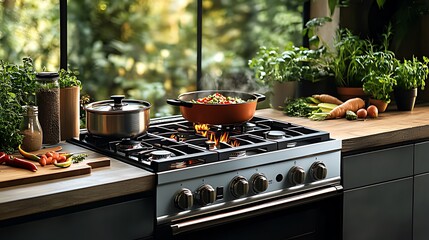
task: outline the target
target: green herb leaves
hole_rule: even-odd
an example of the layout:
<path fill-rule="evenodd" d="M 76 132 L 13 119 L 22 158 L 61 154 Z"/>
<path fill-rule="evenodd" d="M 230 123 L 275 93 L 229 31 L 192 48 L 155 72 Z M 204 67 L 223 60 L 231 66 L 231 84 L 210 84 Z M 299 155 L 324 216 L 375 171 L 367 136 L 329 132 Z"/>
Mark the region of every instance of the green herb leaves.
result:
<path fill-rule="evenodd" d="M 78 73 L 70 70 L 71 69 L 65 70 L 66 69 L 61 69 L 59 72 L 59 79 L 58 79 L 60 86 L 60 88 L 64 88 L 76 86 L 82 88 L 81 81 L 77 79 L 77 77 Z"/>
<path fill-rule="evenodd" d="M 2 135 L 0 138 L 0 150 L 11 154 L 22 141 L 23 137 L 19 132 L 19 128 L 22 120 L 23 105 L 35 105 L 35 90 L 36 88 L 35 73 L 33 66 L 33 62 L 31 58 L 24 58 L 22 65 L 11 64 L 4 61 L 0 60 L 0 131 Z"/>

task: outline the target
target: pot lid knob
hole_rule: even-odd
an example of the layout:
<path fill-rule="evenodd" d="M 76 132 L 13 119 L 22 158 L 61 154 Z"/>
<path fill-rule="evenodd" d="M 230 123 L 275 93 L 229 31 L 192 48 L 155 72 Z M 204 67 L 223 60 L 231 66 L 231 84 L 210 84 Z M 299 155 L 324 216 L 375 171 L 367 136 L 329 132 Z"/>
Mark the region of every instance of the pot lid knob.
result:
<path fill-rule="evenodd" d="M 120 109 L 125 105 L 127 104 L 123 104 L 122 101 L 125 97 L 124 95 L 112 95 L 111 98 L 114 102 L 113 107 L 115 109 Z"/>

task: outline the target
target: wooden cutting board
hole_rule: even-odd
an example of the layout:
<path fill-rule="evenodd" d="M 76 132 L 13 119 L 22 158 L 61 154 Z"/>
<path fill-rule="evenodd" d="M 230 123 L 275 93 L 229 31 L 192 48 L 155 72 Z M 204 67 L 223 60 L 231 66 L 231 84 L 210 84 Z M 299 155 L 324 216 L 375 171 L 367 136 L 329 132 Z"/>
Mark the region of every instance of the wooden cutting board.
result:
<path fill-rule="evenodd" d="M 37 172 L 32 172 L 28 170 L 12 167 L 2 164 L 0 166 L 0 188 L 8 187 L 31 183 L 41 182 L 43 181 L 57 179 L 87 174 L 91 174 L 91 169 L 101 167 L 110 166 L 110 159 L 107 157 L 90 158 L 88 157 L 81 162 L 77 163 L 73 163 L 70 167 L 66 168 L 60 168 L 53 165 L 47 165 L 43 167 L 39 164 L 35 163 L 38 168 Z M 45 153 L 47 149 L 43 149 L 43 153 Z M 58 151 L 62 149 L 56 149 Z"/>

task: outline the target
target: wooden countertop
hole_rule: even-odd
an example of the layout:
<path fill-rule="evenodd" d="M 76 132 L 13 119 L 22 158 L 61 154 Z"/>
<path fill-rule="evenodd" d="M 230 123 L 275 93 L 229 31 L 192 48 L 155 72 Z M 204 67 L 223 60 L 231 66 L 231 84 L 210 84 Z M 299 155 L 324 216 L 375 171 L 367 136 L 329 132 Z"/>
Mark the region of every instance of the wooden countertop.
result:
<path fill-rule="evenodd" d="M 343 153 L 371 148 L 403 142 L 421 140 L 429 137 L 429 104 L 422 106 L 416 106 L 413 111 L 400 111 L 392 110 L 379 114 L 379 118 L 353 121 L 344 119 L 340 119 L 320 121 L 312 121 L 306 118 L 290 117 L 286 116 L 282 111 L 271 109 L 258 110 L 255 115 L 285 121 L 328 132 L 330 133 L 331 138 L 342 140 L 342 149 Z"/>
<path fill-rule="evenodd" d="M 0 188 L 0 220 L 8 219 L 21 216 L 53 210 L 76 205 L 83 204 L 130 194 L 144 192 L 154 189 L 155 183 L 155 175 L 145 170 L 124 163 L 111 158 L 111 166 L 93 169 L 90 174 L 76 176 L 5 188 Z M 89 154 L 88 159 L 103 156 L 101 155 L 68 143 L 62 143 L 63 151 L 68 152 L 84 152 Z"/>

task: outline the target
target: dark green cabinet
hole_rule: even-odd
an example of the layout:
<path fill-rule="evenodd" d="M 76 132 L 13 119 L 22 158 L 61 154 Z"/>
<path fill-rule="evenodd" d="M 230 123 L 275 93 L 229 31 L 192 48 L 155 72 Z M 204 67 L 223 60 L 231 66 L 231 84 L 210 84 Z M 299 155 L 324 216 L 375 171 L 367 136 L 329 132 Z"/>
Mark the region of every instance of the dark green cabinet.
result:
<path fill-rule="evenodd" d="M 17 240 L 27 239 L 38 240 L 52 239 L 71 240 L 84 240 L 101 239 L 105 240 L 128 239 L 150 239 L 153 234 L 154 222 L 154 217 L 153 200 L 151 196 L 142 198 L 112 203 L 108 202 L 95 204 L 96 206 L 76 206 L 76 209 L 61 209 L 56 212 L 39 214 L 25 217 L 24 219 L 17 219 L 10 222 L 0 222 L 0 239 Z M 99 204 L 103 204 L 103 206 L 98 206 Z"/>
<path fill-rule="evenodd" d="M 414 181 L 414 197 L 413 226 L 413 240 L 427 240 L 429 237 L 429 220 L 428 222 L 429 214 L 429 173 L 423 174 L 415 176 Z"/>
<path fill-rule="evenodd" d="M 429 238 L 429 220 L 428 222 L 429 214 L 429 142 L 424 142 L 422 143 L 415 144 L 414 167 L 415 174 L 414 181 L 414 200 L 413 223 L 413 240 L 425 240 Z"/>
<path fill-rule="evenodd" d="M 396 239 L 401 240 L 411 239 L 412 235 L 412 193 L 413 179 L 411 177 L 403 179 L 351 190 L 344 192 L 343 219 L 343 239 L 346 240 L 373 240 L 387 239 L 392 240 Z"/>
<path fill-rule="evenodd" d="M 344 193 L 343 204 L 343 240 L 364 240 L 394 239 L 403 240 L 412 239 L 413 231 L 413 164 L 414 144 L 409 144 L 403 146 L 374 151 L 343 157 L 342 161 Z"/>

